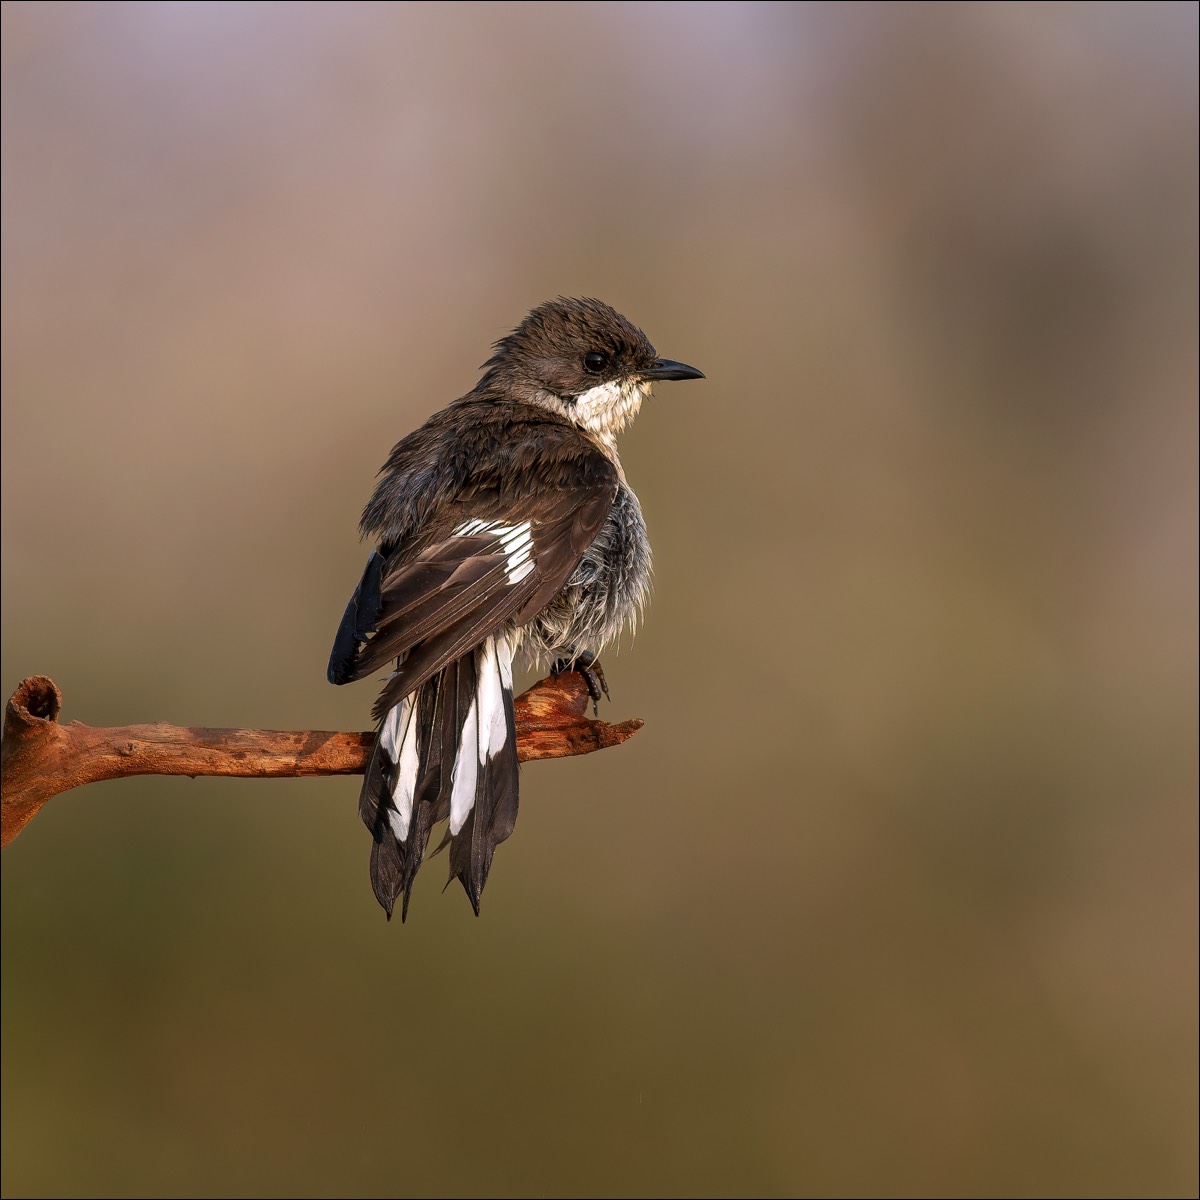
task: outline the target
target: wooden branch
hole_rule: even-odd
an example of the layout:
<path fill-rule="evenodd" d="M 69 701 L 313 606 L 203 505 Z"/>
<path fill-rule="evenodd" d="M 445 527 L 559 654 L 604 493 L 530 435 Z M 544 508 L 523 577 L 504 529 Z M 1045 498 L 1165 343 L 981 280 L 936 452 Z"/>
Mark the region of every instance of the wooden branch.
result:
<path fill-rule="evenodd" d="M 375 739 L 374 732 L 278 731 L 243 729 L 184 728 L 160 723 L 97 729 L 78 722 L 59 724 L 62 696 L 56 684 L 45 675 L 25 678 L 7 704 L 0 747 L 0 845 L 7 846 L 53 795 L 91 782 L 148 774 L 199 776 L 284 777 L 362 774 Z M 639 718 L 615 725 L 583 716 L 590 701 L 582 676 L 573 672 L 539 681 L 515 701 L 519 758 L 524 761 L 585 754 L 624 742 L 643 726 Z"/>

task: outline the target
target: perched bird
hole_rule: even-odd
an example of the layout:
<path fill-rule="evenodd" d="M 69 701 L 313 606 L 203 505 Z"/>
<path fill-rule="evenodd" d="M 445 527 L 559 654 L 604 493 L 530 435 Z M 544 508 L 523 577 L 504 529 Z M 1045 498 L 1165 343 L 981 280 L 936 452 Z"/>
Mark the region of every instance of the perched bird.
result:
<path fill-rule="evenodd" d="M 380 729 L 362 786 L 359 812 L 373 836 L 371 875 L 375 895 L 389 915 L 402 892 L 402 918 L 434 824 L 447 819 L 450 877 L 462 881 L 476 914 L 496 846 L 513 832 L 518 806 L 518 766 L 512 683 L 514 656 L 582 672 L 594 703 L 607 688 L 595 658 L 637 615 L 646 598 L 651 572 L 650 548 L 638 500 L 626 481 L 614 442 L 658 381 L 704 378 L 699 369 L 659 357 L 644 333 L 598 299 L 562 299 L 539 305 L 495 349 L 475 387 L 394 446 L 360 521 L 361 533 L 378 540 L 337 631 L 328 669 L 329 681 L 340 685 L 393 665 L 372 712 Z"/>

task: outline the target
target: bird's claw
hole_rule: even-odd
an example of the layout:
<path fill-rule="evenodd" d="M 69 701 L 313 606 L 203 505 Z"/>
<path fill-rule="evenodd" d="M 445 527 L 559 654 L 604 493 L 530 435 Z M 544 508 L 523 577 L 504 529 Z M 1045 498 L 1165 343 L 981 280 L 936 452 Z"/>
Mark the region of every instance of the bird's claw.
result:
<path fill-rule="evenodd" d="M 594 716 L 598 717 L 598 703 L 602 695 L 611 702 L 611 698 L 603 669 L 596 655 L 589 651 L 583 651 L 573 659 L 563 658 L 555 661 L 551 669 L 552 677 L 572 671 L 578 672 L 583 678 L 593 705 Z"/>

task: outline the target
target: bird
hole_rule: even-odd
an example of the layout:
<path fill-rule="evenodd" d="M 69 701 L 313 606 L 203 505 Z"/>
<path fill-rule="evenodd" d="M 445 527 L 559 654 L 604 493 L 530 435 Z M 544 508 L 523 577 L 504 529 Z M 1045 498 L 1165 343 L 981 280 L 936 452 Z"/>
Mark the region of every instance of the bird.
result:
<path fill-rule="evenodd" d="M 513 663 L 582 673 L 594 706 L 609 689 L 597 656 L 628 626 L 634 627 L 648 597 L 652 557 L 643 514 L 618 457 L 616 437 L 632 421 L 657 381 L 705 379 L 698 368 L 660 356 L 641 329 L 597 298 L 558 298 L 537 306 L 495 344 L 476 385 L 393 446 L 360 519 L 360 534 L 376 542 L 338 627 L 328 664 L 328 681 L 342 685 L 390 667 L 371 714 L 378 729 L 360 793 L 359 814 L 372 835 L 370 873 L 374 894 L 390 919 L 400 896 L 402 921 L 435 824 L 448 822 L 438 851 L 448 846 L 449 880 L 460 880 L 477 917 L 496 847 L 513 833 L 518 809 L 518 765 L 513 697 Z"/>

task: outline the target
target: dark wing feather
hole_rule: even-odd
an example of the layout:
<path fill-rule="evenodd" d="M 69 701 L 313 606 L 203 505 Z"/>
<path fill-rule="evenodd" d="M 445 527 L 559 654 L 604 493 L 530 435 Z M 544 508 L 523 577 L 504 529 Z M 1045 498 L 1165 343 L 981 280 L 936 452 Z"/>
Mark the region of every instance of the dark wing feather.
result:
<path fill-rule="evenodd" d="M 385 557 L 378 551 L 372 551 L 361 580 L 347 605 L 332 648 L 327 675 L 331 683 L 342 684 L 354 677 L 350 673 L 360 643 L 376 630 L 376 623 L 382 607 L 381 582 Z"/>
<path fill-rule="evenodd" d="M 490 493 L 485 504 L 462 501 L 451 505 L 440 523 L 442 533 L 405 553 L 374 554 L 339 630 L 329 675 L 341 683 L 356 680 L 401 660 L 376 703 L 376 718 L 511 619 L 521 624 L 535 616 L 558 593 L 601 528 L 616 492 L 616 471 L 599 486 L 553 488 L 509 503 Z M 511 582 L 508 555 L 497 533 L 454 535 L 452 531 L 475 519 L 511 528 L 529 521 L 533 569 L 516 582 Z"/>

